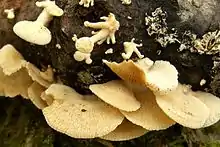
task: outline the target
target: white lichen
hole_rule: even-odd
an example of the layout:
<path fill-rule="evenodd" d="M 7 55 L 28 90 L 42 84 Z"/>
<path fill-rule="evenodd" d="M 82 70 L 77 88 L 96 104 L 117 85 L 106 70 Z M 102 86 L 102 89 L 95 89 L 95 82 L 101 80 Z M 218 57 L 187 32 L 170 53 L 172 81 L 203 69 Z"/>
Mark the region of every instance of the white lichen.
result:
<path fill-rule="evenodd" d="M 147 31 L 150 36 L 155 36 L 155 40 L 159 43 L 160 43 L 162 47 L 166 47 L 169 44 L 176 43 L 174 42 L 179 42 L 177 38 L 177 34 L 175 29 L 169 30 L 172 32 L 170 33 L 169 34 L 168 29 L 166 21 L 167 16 L 166 12 L 161 9 L 161 7 L 158 7 L 153 13 L 152 11 L 152 16 L 149 16 L 147 13 L 145 19 L 145 23 L 147 27 Z"/>
<path fill-rule="evenodd" d="M 218 30 L 217 30 L 213 32 L 209 32 L 203 35 L 202 39 L 196 39 L 194 42 L 194 48 L 200 53 L 211 54 L 215 54 L 220 52 L 220 31 Z"/>

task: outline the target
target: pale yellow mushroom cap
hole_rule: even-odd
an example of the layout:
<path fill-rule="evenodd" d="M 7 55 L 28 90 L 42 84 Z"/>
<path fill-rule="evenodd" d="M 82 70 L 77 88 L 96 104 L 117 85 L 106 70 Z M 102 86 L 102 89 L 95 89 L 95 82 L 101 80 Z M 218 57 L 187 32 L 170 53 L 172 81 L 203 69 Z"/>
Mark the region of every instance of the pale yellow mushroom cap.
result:
<path fill-rule="evenodd" d="M 115 141 L 122 141 L 129 140 L 140 137 L 141 136 L 147 133 L 148 131 L 145 129 L 130 122 L 126 119 L 115 129 L 115 130 L 104 136 L 100 137 L 101 138 L 106 140 Z"/>
<path fill-rule="evenodd" d="M 179 84 L 176 90 L 171 92 L 166 95 L 156 95 L 156 99 L 157 103 L 162 110 L 171 118 L 178 123 L 186 127 L 193 128 L 199 128 L 203 127 L 210 114 L 210 111 L 206 105 L 201 101 L 192 95 L 189 88 Z"/>
<path fill-rule="evenodd" d="M 42 72 L 32 64 L 24 60 L 21 54 L 11 45 L 5 45 L 0 51 L 0 68 L 1 72 L 0 77 L 1 84 L 0 87 L 0 91 L 4 96 L 13 97 L 20 95 L 24 97 L 24 98 L 28 98 L 28 88 L 32 85 L 33 81 L 35 81 L 45 87 L 48 87 L 51 83 L 51 81 L 46 81 L 48 80 L 43 78 L 45 78 L 47 74 L 42 74 Z M 50 79 L 52 78 L 47 78 Z M 34 98 L 33 94 L 32 95 Z"/>
<path fill-rule="evenodd" d="M 46 80 L 49 79 L 53 79 L 53 77 L 47 77 L 47 78 L 48 79 L 44 79 L 45 78 L 44 75 L 45 77 L 44 73 L 42 77 L 42 72 L 36 67 L 32 64 L 31 63 L 27 63 L 26 66 L 25 66 L 29 75 L 32 79 L 34 81 L 35 81 L 41 85 L 45 87 L 49 87 L 52 83 L 54 81 L 50 81 Z M 49 76 L 53 76 L 52 74 Z"/>
<path fill-rule="evenodd" d="M 166 129 L 176 123 L 166 115 L 158 106 L 155 99 L 155 94 L 154 96 L 153 92 L 148 89 L 143 89 L 139 90 L 135 89 L 134 92 L 137 99 L 141 104 L 141 108 L 136 111 L 132 112 L 121 111 L 121 112 L 128 120 L 137 125 L 141 126 L 146 129 L 149 130 L 161 130 Z"/>
<path fill-rule="evenodd" d="M 78 51 L 85 53 L 89 53 L 93 50 L 94 44 L 94 42 L 88 37 L 83 37 L 78 39 L 77 39 L 75 43 L 75 46 Z"/>
<path fill-rule="evenodd" d="M 22 55 L 11 45 L 10 44 L 3 46 L 0 50 L 0 66 L 3 70 L 4 74 L 9 75 L 10 75 L 15 72 L 21 69 L 26 63 L 27 62 L 23 59 Z"/>
<path fill-rule="evenodd" d="M 45 45 L 50 43 L 52 37 L 51 36 L 51 32 L 43 25 L 41 23 L 29 21 L 22 21 L 18 22 L 14 25 L 13 30 L 15 34 L 24 40 L 31 43 L 39 45 Z"/>
<path fill-rule="evenodd" d="M 39 2 L 38 0 L 36 3 L 35 3 L 37 7 L 43 7 L 50 15 L 55 16 L 62 16 L 64 12 L 63 11 L 62 9 L 58 7 L 55 3 L 55 1 L 46 0 L 44 1 Z"/>
<path fill-rule="evenodd" d="M 149 88 L 153 91 L 158 93 L 165 94 L 173 90 L 175 90 L 178 84 L 178 73 L 175 67 L 168 62 L 166 61 L 157 61 L 153 64 L 148 60 L 150 59 L 143 58 L 145 59 L 141 59 L 136 63 L 135 63 L 131 60 L 120 62 L 122 63 L 109 62 L 105 60 L 103 62 L 114 72 L 122 79 L 130 83 L 132 83 L 140 85 Z M 166 76 L 164 76 L 164 73 L 166 73 Z M 141 61 L 143 60 L 144 62 Z"/>
<path fill-rule="evenodd" d="M 47 105 L 47 103 L 41 98 L 41 94 L 45 91 L 45 88 L 37 83 L 35 81 L 28 89 L 28 96 L 29 98 L 32 102 L 38 109 L 42 109 L 46 107 Z"/>
<path fill-rule="evenodd" d="M 200 100 L 209 108 L 210 112 L 210 114 L 207 120 L 206 120 L 204 125 L 203 126 L 203 127 L 207 127 L 212 125 L 219 121 L 220 119 L 220 98 L 217 97 L 209 93 L 205 92 L 197 91 L 199 92 L 192 92 L 192 95 L 199 99 Z"/>
<path fill-rule="evenodd" d="M 33 83 L 32 79 L 29 77 L 26 71 L 27 70 L 23 68 L 18 71 L 14 73 L 9 76 L 5 75 L 3 72 L 2 68 L 0 68 L 0 82 L 1 80 L 0 88 L 1 93 L 5 93 L 3 95 L 7 97 L 14 97 L 18 95 L 20 95 L 25 98 L 28 98 L 28 95 L 27 90 L 29 86 Z"/>
<path fill-rule="evenodd" d="M 92 92 L 105 102 L 119 109 L 126 111 L 135 111 L 140 108 L 140 103 L 138 102 L 133 94 L 132 90 L 127 87 L 126 86 L 122 80 L 115 80 L 102 84 L 98 84 L 90 85 L 89 88 Z"/>
<path fill-rule="evenodd" d="M 51 93 L 49 94 L 57 97 L 53 99 L 55 99 L 51 105 L 43 109 L 43 113 L 48 124 L 54 129 L 60 132 L 70 136 L 74 138 L 93 138 L 103 136 L 113 131 L 117 126 L 121 124 L 124 118 L 122 114 L 116 109 L 105 103 L 101 101 L 94 95 L 88 96 L 84 96 L 84 97 L 80 95 L 75 91 L 71 88 L 63 85 L 57 84 L 53 84 L 47 89 L 46 93 Z M 55 87 L 56 90 L 51 89 Z"/>
<path fill-rule="evenodd" d="M 155 92 L 157 92 L 165 94 L 173 90 L 175 90 L 178 85 L 178 72 L 175 67 L 168 62 L 166 61 L 155 61 L 153 65 L 154 66 L 151 66 L 149 70 L 145 72 L 146 80 L 149 86 L 148 87 Z"/>

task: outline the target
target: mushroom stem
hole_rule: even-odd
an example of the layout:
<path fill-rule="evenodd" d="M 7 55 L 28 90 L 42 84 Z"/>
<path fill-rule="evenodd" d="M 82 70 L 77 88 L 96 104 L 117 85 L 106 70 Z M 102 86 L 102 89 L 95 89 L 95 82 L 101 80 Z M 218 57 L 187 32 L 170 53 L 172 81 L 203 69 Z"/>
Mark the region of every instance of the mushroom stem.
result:
<path fill-rule="evenodd" d="M 103 40 L 103 38 L 107 38 L 109 34 L 109 32 L 107 29 L 103 29 L 98 32 L 96 33 L 93 32 L 93 34 L 96 34 L 94 35 L 91 37 L 90 36 L 91 41 L 95 43 L 99 41 Z"/>
<path fill-rule="evenodd" d="M 35 22 L 41 23 L 42 25 L 47 26 L 48 26 L 49 22 L 53 19 L 53 16 L 48 13 L 45 8 L 44 8 L 42 12 L 40 14 Z"/>

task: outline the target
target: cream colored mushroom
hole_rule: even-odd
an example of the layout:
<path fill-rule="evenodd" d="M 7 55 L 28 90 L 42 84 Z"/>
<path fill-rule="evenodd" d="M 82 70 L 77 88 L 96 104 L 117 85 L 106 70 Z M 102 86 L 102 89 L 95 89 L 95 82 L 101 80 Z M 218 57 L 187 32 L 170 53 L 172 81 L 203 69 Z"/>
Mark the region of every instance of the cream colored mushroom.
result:
<path fill-rule="evenodd" d="M 142 55 L 138 49 L 137 48 L 137 47 L 141 47 L 142 45 L 143 44 L 138 44 L 134 43 L 135 38 L 134 38 L 129 42 L 125 42 L 123 43 L 124 47 L 125 53 L 122 53 L 122 57 L 125 59 L 130 59 L 130 58 L 132 55 L 134 51 L 139 58 L 143 58 L 145 56 L 143 55 Z"/>
<path fill-rule="evenodd" d="M 220 99 L 217 97 L 209 93 L 205 92 L 198 91 L 196 92 L 192 92 L 192 95 L 199 99 L 201 101 L 209 108 L 210 112 L 208 119 L 206 120 L 203 126 L 203 127 L 207 127 L 212 125 L 219 121 L 220 119 Z"/>
<path fill-rule="evenodd" d="M 178 84 L 178 72 L 174 66 L 172 65 L 167 61 L 155 61 L 154 63 L 148 58 L 144 58 L 135 63 L 131 60 L 120 62 L 122 63 L 109 62 L 105 60 L 102 61 L 114 72 L 122 79 L 128 82 L 140 85 L 151 89 L 152 91 L 157 92 L 161 94 L 165 94 L 173 90 L 175 90 Z M 164 73 L 166 73 L 166 76 L 164 76 Z"/>
<path fill-rule="evenodd" d="M 83 5 L 83 6 L 88 8 L 91 4 L 92 7 L 94 4 L 94 0 L 80 0 L 79 5 Z"/>
<path fill-rule="evenodd" d="M 126 111 L 135 111 L 140 108 L 140 103 L 138 102 L 133 94 L 132 90 L 127 87 L 126 86 L 123 81 L 117 80 L 113 81 L 112 81 L 102 84 L 98 84 L 90 85 L 89 88 L 92 92 L 105 102 L 119 109 Z"/>
<path fill-rule="evenodd" d="M 117 126 L 121 124 L 124 118 L 122 114 L 116 109 L 99 100 L 96 96 L 92 95 L 87 96 L 83 96 L 79 94 L 71 88 L 60 84 L 52 84 L 46 91 L 45 93 L 53 97 L 54 99 L 53 103 L 49 106 L 43 109 L 43 113 L 48 124 L 54 129 L 60 132 L 75 138 L 91 138 L 100 137 L 105 135 L 115 130 Z"/>
<path fill-rule="evenodd" d="M 35 81 L 45 87 L 47 87 L 53 82 L 51 81 L 46 81 L 50 78 L 44 79 L 46 75 L 42 72 L 32 64 L 24 60 L 21 54 L 18 52 L 16 50 L 12 45 L 8 44 L 3 47 L 0 51 L 0 79 L 1 83 L 0 87 L 0 91 L 4 96 L 13 97 L 20 95 L 24 97 L 24 98 L 28 98 L 28 89 L 32 84 Z M 54 75 L 49 75 L 52 76 Z"/>
<path fill-rule="evenodd" d="M 38 17 L 36 21 L 21 21 L 16 23 L 13 28 L 14 33 L 21 38 L 26 41 L 34 44 L 41 45 L 45 45 L 51 42 L 51 33 L 49 29 L 47 27 L 49 23 L 53 18 L 53 16 L 62 16 L 63 14 L 63 10 L 56 5 L 55 2 L 56 1 L 44 0 L 46 1 L 36 2 L 36 6 L 44 8 L 42 12 Z"/>
<path fill-rule="evenodd" d="M 104 136 L 100 137 L 101 138 L 106 140 L 115 141 L 122 141 L 129 140 L 140 137 L 141 136 L 147 133 L 148 131 L 145 129 L 132 123 L 125 119 L 115 130 Z"/>
<path fill-rule="evenodd" d="M 0 68 L 0 79 L 1 83 L 0 86 L 0 90 L 2 94 L 3 95 L 7 97 L 14 97 L 20 95 L 25 98 L 28 98 L 27 88 L 28 90 L 28 88 L 33 82 L 31 78 L 32 77 L 29 77 L 25 69 L 23 68 L 19 70 L 14 73 L 10 74 L 10 76 L 5 75 L 1 67 Z"/>
<path fill-rule="evenodd" d="M 115 33 L 119 28 L 120 24 L 119 23 L 115 18 L 114 14 L 111 13 L 107 16 L 109 17 L 101 17 L 100 19 L 106 20 L 104 21 L 106 22 L 101 22 L 93 23 L 86 21 L 85 20 L 84 24 L 86 27 L 90 27 L 96 29 L 101 29 L 100 31 L 96 32 L 92 32 L 93 36 L 89 37 L 82 37 L 78 39 L 76 35 L 73 36 L 72 40 L 75 41 L 75 46 L 78 51 L 76 52 L 75 52 L 74 56 L 75 60 L 80 61 L 86 60 L 87 65 L 88 64 L 91 64 L 92 60 L 90 59 L 90 55 L 94 47 L 94 43 L 101 44 L 106 40 L 107 40 L 107 44 L 109 44 L 111 39 L 112 44 L 115 44 L 116 42 L 115 37 Z"/>
<path fill-rule="evenodd" d="M 187 87 L 183 85 L 179 84 L 176 90 L 175 90 L 171 92 L 166 95 L 160 95 L 156 94 L 156 99 L 157 103 L 162 110 L 171 118 L 178 123 L 186 127 L 192 128 L 197 129 L 195 128 L 200 128 L 204 126 L 210 115 L 210 111 L 208 107 L 201 101 L 191 94 L 191 90 Z"/>
<path fill-rule="evenodd" d="M 41 95 L 46 89 L 42 86 L 35 82 L 28 88 L 28 97 L 32 102 L 38 109 L 42 109 L 46 107 L 47 105 L 46 101 L 44 101 L 41 97 Z"/>
<path fill-rule="evenodd" d="M 141 104 L 141 108 L 136 111 L 132 112 L 128 112 L 120 110 L 123 115 L 130 121 L 135 124 L 140 126 L 148 130 L 161 130 L 166 129 L 175 124 L 175 121 L 174 121 L 167 116 L 158 106 L 155 99 L 155 94 L 154 96 L 153 92 L 148 89 L 143 88 L 139 90 L 135 89 L 134 88 L 134 92 L 137 99 Z"/>
<path fill-rule="evenodd" d="M 5 9 L 4 12 L 5 13 L 7 14 L 7 18 L 10 19 L 14 19 L 15 18 L 14 9 L 12 8 L 10 9 Z"/>
<path fill-rule="evenodd" d="M 53 72 L 51 68 L 49 66 L 48 69 L 44 72 L 40 71 L 39 69 L 32 64 L 31 63 L 27 63 L 25 67 L 27 69 L 28 75 L 33 79 L 31 80 L 35 81 L 44 87 L 46 87 L 46 88 L 50 86 L 53 82 Z"/>
<path fill-rule="evenodd" d="M 14 73 L 22 68 L 27 63 L 22 56 L 12 45 L 8 44 L 4 46 L 3 46 L 0 51 L 0 66 L 3 70 L 4 74 L 8 75 L 12 75 L 10 74 Z"/>

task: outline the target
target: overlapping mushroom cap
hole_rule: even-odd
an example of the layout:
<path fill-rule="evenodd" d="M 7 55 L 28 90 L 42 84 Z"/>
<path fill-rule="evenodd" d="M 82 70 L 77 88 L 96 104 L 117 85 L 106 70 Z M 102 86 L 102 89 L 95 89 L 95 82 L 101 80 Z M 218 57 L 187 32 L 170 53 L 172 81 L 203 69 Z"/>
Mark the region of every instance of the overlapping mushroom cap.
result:
<path fill-rule="evenodd" d="M 116 80 L 101 84 L 90 85 L 90 90 L 95 94 L 89 95 L 82 95 L 78 93 L 73 89 L 67 86 L 60 84 L 53 84 L 53 71 L 50 67 L 44 72 L 40 71 L 37 67 L 23 59 L 22 55 L 18 53 L 12 45 L 6 45 L 0 51 L 0 94 L 4 96 L 12 97 L 20 95 L 31 100 L 35 104 L 37 108 L 42 109 L 43 113 L 48 124 L 54 129 L 60 132 L 75 138 L 92 138 L 99 137 L 103 139 L 114 141 L 120 141 L 132 139 L 143 135 L 152 130 L 163 130 L 177 123 L 190 128 L 198 128 L 207 127 L 219 121 L 220 117 L 219 104 L 220 106 L 220 99 L 212 94 L 200 91 L 194 92 L 188 86 L 179 84 L 177 78 L 178 73 L 174 66 L 166 61 L 156 61 L 154 62 L 147 58 L 142 59 L 135 62 L 130 60 L 119 63 L 105 61 L 103 62 L 113 70 L 122 80 Z M 162 76 L 166 72 L 166 77 Z"/>
<path fill-rule="evenodd" d="M 10 46 L 9 44 L 4 46 L 4 47 L 0 49 L 0 82 L 1 80 L 0 89 L 1 95 L 8 97 L 14 97 L 18 95 L 20 95 L 25 98 L 28 98 L 33 101 L 33 102 L 38 108 L 42 108 L 44 104 L 41 104 L 41 98 L 40 100 L 41 91 L 43 91 L 54 81 L 48 81 L 48 79 L 52 79 L 53 75 L 52 73 L 48 75 L 48 78 L 45 74 L 47 73 L 42 72 L 36 67 L 32 64 L 26 61 L 19 52 L 17 52 L 15 48 L 11 45 Z M 47 68 L 49 69 L 47 70 L 53 70 L 51 69 Z"/>
<path fill-rule="evenodd" d="M 105 60 L 103 62 L 114 72 L 122 79 L 128 82 L 135 84 L 140 85 L 147 88 L 150 88 L 152 91 L 157 92 L 164 94 L 175 89 L 177 87 L 178 83 L 178 72 L 175 67 L 168 62 L 166 61 L 157 61 L 153 63 L 149 58 L 139 59 L 135 64 L 132 60 L 125 61 L 121 62 L 123 63 L 109 62 Z M 164 76 L 164 73 L 166 73 L 166 76 Z"/>
<path fill-rule="evenodd" d="M 129 111 L 124 110 L 112 103 L 112 99 L 120 99 L 119 95 L 119 90 L 116 91 L 117 85 L 119 89 L 122 87 L 116 84 L 114 88 L 109 83 L 114 83 L 115 81 L 110 82 L 102 84 L 91 85 L 90 87 L 91 91 L 97 95 L 100 98 L 109 104 L 120 109 L 121 113 L 130 121 L 134 124 L 141 126 L 148 130 L 158 130 L 165 129 L 172 125 L 176 122 L 186 127 L 193 128 L 200 128 L 209 126 L 215 123 L 220 119 L 219 112 L 219 108 L 217 108 L 220 104 L 220 99 L 209 93 L 203 92 L 193 92 L 188 86 L 182 85 L 178 82 L 178 73 L 174 66 L 166 61 L 158 61 L 152 62 L 149 58 L 145 58 L 134 62 L 130 60 L 119 63 L 104 61 L 105 64 L 123 80 L 127 83 L 124 88 L 127 87 L 128 93 L 133 93 L 128 95 L 133 95 L 140 104 L 140 108 L 129 112 Z M 114 90 L 116 94 L 113 96 Z M 106 90 L 103 90 L 103 86 Z M 166 76 L 163 74 L 166 73 Z"/>
<path fill-rule="evenodd" d="M 79 94 L 71 88 L 67 86 L 59 84 L 52 84 L 45 92 L 46 95 L 52 96 L 54 100 L 51 105 L 43 109 L 43 113 L 45 117 L 48 124 L 53 128 L 58 131 L 66 134 L 72 137 L 77 138 L 91 138 L 104 136 L 114 130 L 117 126 L 121 124 L 124 118 L 124 116 L 115 108 L 99 100 L 95 95 L 91 95 L 85 96 Z"/>

